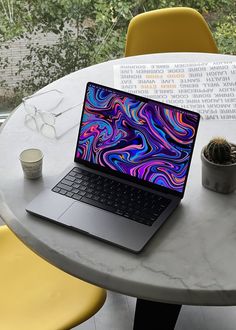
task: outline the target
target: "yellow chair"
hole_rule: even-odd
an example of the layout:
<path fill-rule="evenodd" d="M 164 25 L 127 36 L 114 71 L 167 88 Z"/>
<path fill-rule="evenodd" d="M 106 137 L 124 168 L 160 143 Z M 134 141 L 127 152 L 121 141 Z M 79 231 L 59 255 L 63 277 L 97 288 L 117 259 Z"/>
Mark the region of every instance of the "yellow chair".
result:
<path fill-rule="evenodd" d="M 102 306 L 106 298 L 106 294 L 105 290 L 92 285 L 78 279 L 67 274 L 53 266 L 35 254 L 29 249 L 9 230 L 7 226 L 0 226 L 0 329 L 5 330 L 47 330 L 70 329 L 83 322 L 95 314 Z"/>
<path fill-rule="evenodd" d="M 174 7 L 146 12 L 135 16 L 129 23 L 126 42 L 125 56 L 131 56 L 154 53 L 175 52 L 201 52 L 218 53 L 218 49 L 208 26 L 202 15 L 192 8 L 178 7 Z"/>
<path fill-rule="evenodd" d="M 87 283 L 72 276 L 64 272 L 53 266 L 35 254 L 28 248 L 11 232 L 7 226 L 0 226 L 0 330 L 49 330 L 70 329 L 85 321 L 92 316 L 101 308 L 105 301 L 107 292 L 103 289 Z M 11 218 L 13 215 L 7 206 L 1 199 L 0 193 L 0 214 L 3 220 L 7 218 Z"/>

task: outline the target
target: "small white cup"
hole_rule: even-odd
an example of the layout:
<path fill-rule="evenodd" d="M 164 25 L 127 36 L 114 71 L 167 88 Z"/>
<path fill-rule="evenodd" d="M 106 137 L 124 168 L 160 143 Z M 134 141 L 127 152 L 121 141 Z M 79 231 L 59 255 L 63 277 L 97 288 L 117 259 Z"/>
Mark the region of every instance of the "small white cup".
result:
<path fill-rule="evenodd" d="M 32 148 L 31 149 L 27 149 L 21 152 L 20 156 L 19 157 L 24 174 L 24 176 L 28 179 L 36 179 L 42 176 L 42 170 L 43 154 L 41 150 Z"/>

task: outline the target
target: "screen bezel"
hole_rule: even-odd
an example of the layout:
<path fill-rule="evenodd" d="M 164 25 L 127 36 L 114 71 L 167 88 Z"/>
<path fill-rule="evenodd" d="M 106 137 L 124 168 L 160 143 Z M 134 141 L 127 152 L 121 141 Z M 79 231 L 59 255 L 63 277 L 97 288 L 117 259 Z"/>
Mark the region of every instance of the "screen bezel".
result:
<path fill-rule="evenodd" d="M 134 94 L 124 91 L 116 89 L 115 88 L 102 85 L 92 82 L 88 82 L 86 86 L 80 123 L 78 136 L 76 146 L 74 160 L 77 163 L 85 165 L 92 169 L 98 170 L 104 173 L 107 173 L 113 175 L 118 178 L 125 179 L 132 182 L 139 184 L 157 191 L 174 195 L 180 198 L 183 198 L 185 190 L 189 172 L 191 162 L 197 134 L 200 119 L 200 115 L 196 112 L 188 110 L 175 106 L 158 101 Z M 193 139 L 193 144 L 192 151 L 190 155 L 189 163 L 184 183 L 183 191 L 179 192 L 163 186 L 152 183 L 136 177 L 113 170 L 107 167 L 96 164 L 90 162 L 76 157 L 79 141 L 82 124 L 82 119 L 84 112 L 85 106 L 85 102 L 87 94 L 88 87 L 92 86 L 108 89 L 109 91 L 113 91 L 127 96 L 143 102 L 153 102 L 165 107 L 169 109 L 175 109 L 178 111 L 183 111 L 197 116 L 196 133 Z"/>

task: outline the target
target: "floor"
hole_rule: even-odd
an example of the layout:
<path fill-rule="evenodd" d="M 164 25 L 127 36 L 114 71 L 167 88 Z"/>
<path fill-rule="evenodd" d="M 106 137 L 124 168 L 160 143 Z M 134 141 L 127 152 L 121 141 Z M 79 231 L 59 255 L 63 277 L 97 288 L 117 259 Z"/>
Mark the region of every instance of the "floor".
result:
<path fill-rule="evenodd" d="M 133 321 L 136 299 L 108 291 L 107 299 L 101 310 L 91 319 L 79 326 L 72 329 L 74 330 L 132 330 Z M 236 330 L 236 307 L 209 307 L 187 306 L 183 306 L 180 313 L 175 329 L 176 330 Z M 166 330 L 162 327 L 157 327 L 157 330 Z M 143 330 L 148 330 L 148 326 L 147 328 Z M 158 315 L 157 320 L 158 322 Z"/>
<path fill-rule="evenodd" d="M 93 317 L 79 326 L 72 329 L 75 330 L 132 330 L 136 300 L 137 299 L 109 291 L 107 293 L 107 298 L 105 303 L 101 310 Z M 236 330 L 236 307 L 212 307 L 190 306 L 183 306 L 180 313 L 175 329 L 176 330 Z M 164 330 L 166 329 L 158 327 L 157 330 Z M 0 225 L 3 224 L 0 219 Z M 147 328 L 143 330 L 148 330 L 148 326 Z M 158 315 L 157 320 L 158 322 Z"/>

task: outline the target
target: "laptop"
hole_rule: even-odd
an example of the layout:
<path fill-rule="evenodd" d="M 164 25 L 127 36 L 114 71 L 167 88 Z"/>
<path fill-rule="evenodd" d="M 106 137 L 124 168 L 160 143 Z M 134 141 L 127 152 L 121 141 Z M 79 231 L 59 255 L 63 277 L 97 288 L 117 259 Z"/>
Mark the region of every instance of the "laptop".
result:
<path fill-rule="evenodd" d="M 148 242 L 179 204 L 184 195 L 191 159 L 200 118 L 199 114 L 194 112 L 112 88 L 91 82 L 87 83 L 74 159 L 74 163 L 56 182 L 51 188 L 43 191 L 25 208 L 30 213 L 60 224 L 136 253 L 140 252 Z"/>

